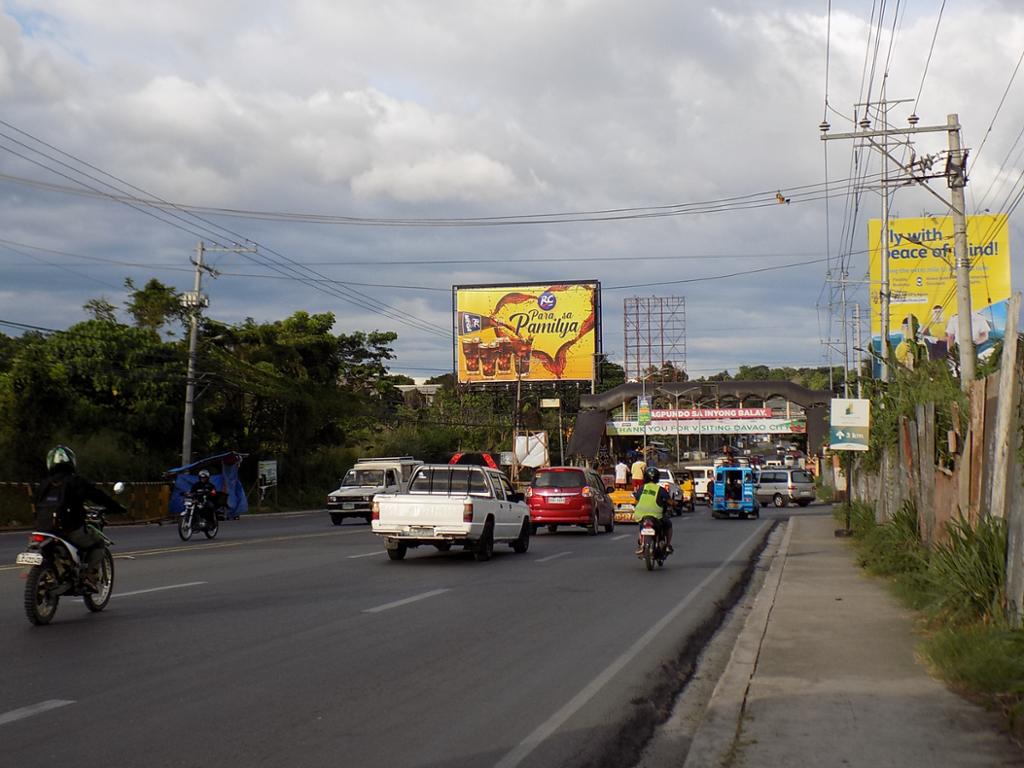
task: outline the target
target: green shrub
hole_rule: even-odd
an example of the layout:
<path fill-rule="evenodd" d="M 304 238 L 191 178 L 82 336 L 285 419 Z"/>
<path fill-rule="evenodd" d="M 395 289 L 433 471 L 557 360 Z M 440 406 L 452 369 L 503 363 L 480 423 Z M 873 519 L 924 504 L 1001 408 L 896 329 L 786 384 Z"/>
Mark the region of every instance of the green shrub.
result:
<path fill-rule="evenodd" d="M 865 507 L 867 512 L 859 511 L 854 526 L 855 534 L 859 539 L 860 563 L 874 574 L 884 576 L 897 576 L 903 574 L 919 574 L 927 566 L 927 554 L 920 540 L 916 505 L 908 499 L 888 522 L 879 525 L 874 522 L 874 516 L 869 507 Z"/>
<path fill-rule="evenodd" d="M 974 528 L 964 518 L 947 523 L 949 540 L 936 545 L 929 560 L 929 576 L 933 583 L 936 600 L 934 612 L 940 619 L 959 623 L 979 620 L 986 622 L 1002 618 L 1006 584 L 1006 563 L 1007 530 L 1004 519 L 985 517 Z"/>

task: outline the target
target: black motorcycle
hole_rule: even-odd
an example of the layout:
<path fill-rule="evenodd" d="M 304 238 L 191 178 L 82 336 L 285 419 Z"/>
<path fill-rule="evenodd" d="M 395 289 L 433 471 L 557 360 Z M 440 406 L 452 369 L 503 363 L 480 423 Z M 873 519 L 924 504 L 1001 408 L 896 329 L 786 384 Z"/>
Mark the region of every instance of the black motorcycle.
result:
<path fill-rule="evenodd" d="M 184 541 L 188 541 L 195 532 L 202 531 L 208 540 L 216 537 L 219 531 L 218 515 L 214 513 L 204 514 L 205 498 L 192 493 L 183 494 L 183 508 L 178 521 L 178 535 Z"/>
<path fill-rule="evenodd" d="M 653 570 L 655 562 L 661 568 L 668 556 L 667 544 L 661 524 L 656 518 L 648 516 L 643 518 L 639 525 L 638 557 L 644 561 L 647 570 Z"/>
<path fill-rule="evenodd" d="M 81 596 L 90 612 L 98 612 L 104 609 L 111 598 L 114 578 L 114 563 L 109 548 L 114 542 L 102 533 L 106 521 L 101 511 L 88 510 L 86 525 L 102 539 L 103 555 L 94 584 L 90 585 L 84 579 L 85 565 L 77 548 L 57 534 L 39 531 L 31 533 L 28 548 L 17 556 L 16 564 L 29 566 L 24 593 L 24 606 L 28 620 L 35 625 L 46 625 L 54 618 L 61 596 Z"/>

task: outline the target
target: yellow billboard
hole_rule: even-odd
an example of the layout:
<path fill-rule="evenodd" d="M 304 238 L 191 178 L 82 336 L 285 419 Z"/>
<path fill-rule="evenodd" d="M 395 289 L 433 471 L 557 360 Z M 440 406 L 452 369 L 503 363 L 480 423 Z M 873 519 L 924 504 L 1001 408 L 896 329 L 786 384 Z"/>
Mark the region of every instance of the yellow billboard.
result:
<path fill-rule="evenodd" d="M 600 284 L 596 281 L 546 284 L 453 286 L 453 304 L 455 327 L 454 367 L 457 381 L 464 384 L 588 380 L 594 380 L 596 355 L 600 352 Z"/>
<path fill-rule="evenodd" d="M 898 362 L 911 365 L 915 355 L 925 355 L 934 359 L 944 358 L 955 343 L 958 326 L 953 230 L 953 222 L 950 216 L 890 219 L 888 232 L 890 304 L 889 340 Z M 967 216 L 967 233 L 970 274 L 973 336 L 980 358 L 990 353 L 994 345 L 1005 333 L 1007 304 L 1011 291 L 1009 234 L 1006 214 Z M 881 351 L 881 292 L 882 236 L 880 219 L 871 219 L 868 224 L 869 266 L 873 349 Z"/>

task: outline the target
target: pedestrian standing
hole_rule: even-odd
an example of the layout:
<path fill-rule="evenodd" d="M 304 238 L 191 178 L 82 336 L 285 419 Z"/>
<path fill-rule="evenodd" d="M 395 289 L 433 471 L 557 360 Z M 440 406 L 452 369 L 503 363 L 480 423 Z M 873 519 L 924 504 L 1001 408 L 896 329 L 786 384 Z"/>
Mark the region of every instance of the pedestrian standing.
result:
<path fill-rule="evenodd" d="M 642 488 L 644 484 L 644 472 L 647 466 L 643 458 L 638 457 L 631 467 L 632 486 L 634 493 Z"/>
<path fill-rule="evenodd" d="M 615 467 L 615 485 L 616 489 L 625 489 L 627 486 L 627 480 L 629 476 L 630 469 L 623 458 L 620 457 Z"/>

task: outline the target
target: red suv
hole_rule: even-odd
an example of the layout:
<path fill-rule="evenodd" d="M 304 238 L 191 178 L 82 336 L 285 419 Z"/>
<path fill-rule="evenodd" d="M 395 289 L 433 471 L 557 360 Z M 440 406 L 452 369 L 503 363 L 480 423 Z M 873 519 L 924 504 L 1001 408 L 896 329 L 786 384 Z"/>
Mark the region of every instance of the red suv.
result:
<path fill-rule="evenodd" d="M 608 533 L 614 531 L 614 508 L 600 477 L 594 470 L 575 467 L 553 467 L 538 470 L 526 493 L 534 534 L 541 525 L 547 525 L 549 532 L 555 532 L 559 526 L 571 525 L 585 527 L 591 535 L 596 535 L 600 526 Z"/>

